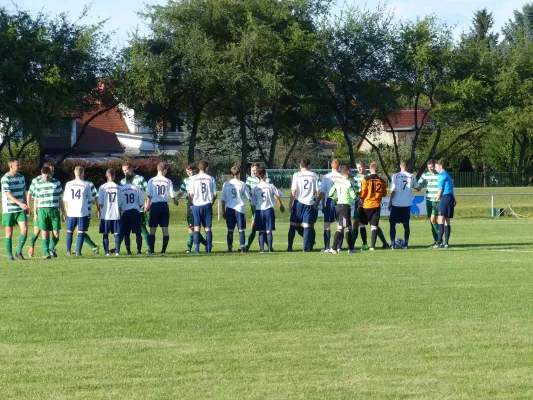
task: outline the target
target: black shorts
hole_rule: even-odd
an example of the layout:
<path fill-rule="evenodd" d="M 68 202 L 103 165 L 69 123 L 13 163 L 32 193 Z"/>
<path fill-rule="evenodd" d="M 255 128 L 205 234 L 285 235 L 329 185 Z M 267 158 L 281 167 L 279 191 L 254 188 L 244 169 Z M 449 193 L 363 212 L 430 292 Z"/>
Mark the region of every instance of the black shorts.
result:
<path fill-rule="evenodd" d="M 404 207 L 392 206 L 390 215 L 389 220 L 391 224 L 405 224 L 409 223 L 411 207 L 407 206 L 408 207 Z"/>
<path fill-rule="evenodd" d="M 351 209 L 350 205 L 342 204 L 338 205 L 340 204 L 336 205 L 335 209 L 337 216 L 338 226 L 342 226 L 343 228 L 347 228 L 352 227 L 351 216 Z"/>
<path fill-rule="evenodd" d="M 438 209 L 438 216 L 440 216 L 448 218 L 453 218 L 454 216 L 454 208 L 455 200 L 453 195 L 443 195 L 440 199 Z"/>
<path fill-rule="evenodd" d="M 363 215 L 365 216 L 366 224 L 370 224 L 372 226 L 378 226 L 380 218 L 380 214 L 381 208 L 379 207 L 375 207 L 377 208 L 365 208 L 363 209 L 364 211 Z M 362 220 L 361 223 L 363 223 Z"/>

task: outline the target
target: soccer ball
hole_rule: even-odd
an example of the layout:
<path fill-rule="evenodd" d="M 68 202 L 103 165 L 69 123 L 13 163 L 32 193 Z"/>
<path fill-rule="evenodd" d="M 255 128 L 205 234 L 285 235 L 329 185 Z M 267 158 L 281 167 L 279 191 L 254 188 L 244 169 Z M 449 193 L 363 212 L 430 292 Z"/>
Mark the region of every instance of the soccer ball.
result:
<path fill-rule="evenodd" d="M 402 248 L 405 244 L 404 240 L 401 238 L 397 238 L 394 243 L 394 246 L 397 248 Z"/>

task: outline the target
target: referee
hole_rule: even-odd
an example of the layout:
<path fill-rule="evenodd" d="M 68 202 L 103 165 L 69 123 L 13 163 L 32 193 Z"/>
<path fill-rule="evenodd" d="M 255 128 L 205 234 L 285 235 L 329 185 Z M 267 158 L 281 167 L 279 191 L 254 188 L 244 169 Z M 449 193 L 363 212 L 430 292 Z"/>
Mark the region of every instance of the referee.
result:
<path fill-rule="evenodd" d="M 438 172 L 438 191 L 434 206 L 438 211 L 438 236 L 437 243 L 432 247 L 437 248 L 449 248 L 449 240 L 451 233 L 451 228 L 450 221 L 454 214 L 454 210 L 456 203 L 454 194 L 452 178 L 445 169 L 446 165 L 444 158 L 435 162 L 436 171 Z M 443 241 L 443 235 L 444 237 L 444 244 Z"/>

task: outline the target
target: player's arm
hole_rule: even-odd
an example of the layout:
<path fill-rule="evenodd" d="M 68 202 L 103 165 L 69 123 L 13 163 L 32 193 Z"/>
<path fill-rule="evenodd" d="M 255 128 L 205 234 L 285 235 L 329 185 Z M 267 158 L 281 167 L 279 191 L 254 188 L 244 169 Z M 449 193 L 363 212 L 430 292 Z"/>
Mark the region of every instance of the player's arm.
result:
<path fill-rule="evenodd" d="M 285 209 L 284 205 L 283 205 L 281 197 L 276 193 L 275 192 L 274 197 L 276 201 L 278 204 L 279 208 L 282 213 L 284 213 Z"/>
<path fill-rule="evenodd" d="M 216 183 L 214 178 L 213 177 L 211 182 L 212 188 L 213 197 L 212 195 L 213 200 L 213 204 L 216 201 L 217 197 Z"/>
<path fill-rule="evenodd" d="M 152 181 L 149 181 L 147 187 L 146 193 L 147 197 L 145 202 L 144 209 L 145 212 L 149 212 L 151 206 L 151 202 L 153 195 L 153 186 L 151 182 Z"/>
<path fill-rule="evenodd" d="M 170 180 L 169 187 L 169 195 L 173 200 L 175 205 L 178 206 L 179 204 L 179 200 L 178 200 L 175 192 L 174 189 L 173 183 Z"/>
<path fill-rule="evenodd" d="M 366 179 L 364 179 L 363 178 L 361 187 L 360 200 L 363 201 L 364 201 L 368 195 L 368 185 Z"/>
<path fill-rule="evenodd" d="M 7 187 L 3 190 L 7 198 L 12 202 L 16 204 L 24 211 L 25 211 L 28 209 L 28 205 L 16 199 L 9 190 Z"/>
<path fill-rule="evenodd" d="M 220 200 L 221 200 L 222 210 L 222 215 L 225 220 L 226 216 L 226 203 L 228 186 L 226 181 L 223 185 L 222 192 Z"/>
<path fill-rule="evenodd" d="M 65 204 L 63 200 L 63 196 L 59 197 L 59 207 L 62 213 L 62 217 L 63 223 L 66 219 L 66 214 L 67 216 L 65 209 Z"/>

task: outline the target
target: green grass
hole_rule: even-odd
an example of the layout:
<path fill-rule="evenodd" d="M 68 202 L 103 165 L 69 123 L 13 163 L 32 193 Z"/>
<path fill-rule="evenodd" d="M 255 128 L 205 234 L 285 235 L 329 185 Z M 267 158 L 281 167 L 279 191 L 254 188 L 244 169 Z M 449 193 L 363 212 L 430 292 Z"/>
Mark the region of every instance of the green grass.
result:
<path fill-rule="evenodd" d="M 533 336 L 531 330 L 533 273 L 531 263 L 533 252 L 530 220 L 454 220 L 451 250 L 427 250 L 430 239 L 427 221 L 413 221 L 410 251 L 382 251 L 334 255 L 319 253 L 225 254 L 225 233 L 222 224 L 215 227 L 216 254 L 196 256 L 181 254 L 186 239 L 183 226 L 172 229 L 171 253 L 164 258 L 140 256 L 113 258 L 87 256 L 83 259 L 64 258 L 64 242 L 59 243 L 60 259 L 0 262 L 0 398 L 5 399 L 357 399 L 414 399 L 524 399 L 533 397 Z M 285 249 L 287 224 L 279 224 L 274 246 L 279 250 Z"/>

